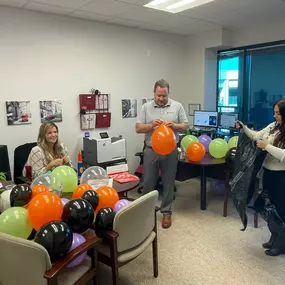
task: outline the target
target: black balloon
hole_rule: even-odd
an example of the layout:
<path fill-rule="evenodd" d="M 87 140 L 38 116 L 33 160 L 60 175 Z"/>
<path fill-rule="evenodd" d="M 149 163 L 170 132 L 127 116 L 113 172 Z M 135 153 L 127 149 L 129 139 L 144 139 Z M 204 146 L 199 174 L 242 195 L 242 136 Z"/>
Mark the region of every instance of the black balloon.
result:
<path fill-rule="evenodd" d="M 104 237 L 101 232 L 101 230 L 112 230 L 113 226 L 114 216 L 115 218 L 115 213 L 111 207 L 105 207 L 107 208 L 103 208 L 97 213 L 95 223 L 95 229 L 96 235 L 100 237 Z"/>
<path fill-rule="evenodd" d="M 66 222 L 71 229 L 73 231 L 77 233 L 82 233 L 86 231 L 87 229 L 91 227 L 94 219 L 94 211 L 91 204 L 87 201 L 81 198 L 76 198 L 78 199 L 71 200 L 66 203 L 64 207 L 62 217 L 62 221 Z"/>
<path fill-rule="evenodd" d="M 51 261 L 54 262 L 63 257 L 64 257 L 71 247 L 73 239 L 73 234 L 71 230 L 65 222 L 58 221 L 48 223 L 41 227 L 41 228 L 37 233 L 35 237 L 34 241 L 40 244 L 48 251 Z"/>
<path fill-rule="evenodd" d="M 227 152 L 225 159 L 226 162 L 231 169 L 232 171 L 234 168 L 235 161 L 236 149 L 237 151 L 236 147 L 232 148 Z"/>
<path fill-rule="evenodd" d="M 99 203 L 99 196 L 96 191 L 92 190 L 87 190 L 89 191 L 84 192 L 82 196 L 80 197 L 83 199 L 88 201 L 92 206 L 94 211 L 95 211 Z"/>
<path fill-rule="evenodd" d="M 13 187 L 10 194 L 10 199 L 11 205 L 12 207 L 17 206 L 21 207 L 27 204 L 32 198 L 32 191 L 30 187 L 28 185 L 24 184 L 20 184 Z"/>

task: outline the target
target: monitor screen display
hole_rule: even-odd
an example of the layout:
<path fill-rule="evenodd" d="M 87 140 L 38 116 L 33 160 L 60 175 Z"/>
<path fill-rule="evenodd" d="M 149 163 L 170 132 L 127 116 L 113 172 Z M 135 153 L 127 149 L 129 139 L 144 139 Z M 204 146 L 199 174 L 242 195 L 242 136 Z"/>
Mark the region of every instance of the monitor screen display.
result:
<path fill-rule="evenodd" d="M 235 122 L 238 118 L 238 114 L 230 113 L 220 113 L 220 117 L 219 126 L 227 128 L 234 128 L 235 124 Z"/>
<path fill-rule="evenodd" d="M 195 111 L 194 114 L 194 126 L 209 127 L 217 127 L 218 121 L 218 113 L 213 111 Z"/>

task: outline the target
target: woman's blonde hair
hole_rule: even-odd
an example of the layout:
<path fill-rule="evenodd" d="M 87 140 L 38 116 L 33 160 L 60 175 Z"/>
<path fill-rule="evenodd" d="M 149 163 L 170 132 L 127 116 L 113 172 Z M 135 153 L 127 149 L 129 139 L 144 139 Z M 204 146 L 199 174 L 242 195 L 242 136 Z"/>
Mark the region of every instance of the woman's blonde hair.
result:
<path fill-rule="evenodd" d="M 49 128 L 56 128 L 56 129 L 58 133 L 58 128 L 56 124 L 51 122 L 45 122 L 47 123 L 43 123 L 40 127 L 37 141 L 37 145 L 43 150 L 46 161 L 49 163 L 53 160 L 57 158 L 62 158 L 64 155 L 65 157 L 64 150 L 58 139 L 57 140 L 55 144 L 54 143 L 53 155 L 50 153 L 46 139 L 46 135 Z"/>

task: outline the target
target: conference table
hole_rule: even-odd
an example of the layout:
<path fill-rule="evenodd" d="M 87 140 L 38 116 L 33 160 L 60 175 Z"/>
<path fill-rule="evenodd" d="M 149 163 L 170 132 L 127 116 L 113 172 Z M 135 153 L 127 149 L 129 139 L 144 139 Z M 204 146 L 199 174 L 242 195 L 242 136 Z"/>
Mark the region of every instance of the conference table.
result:
<path fill-rule="evenodd" d="M 228 167 L 226 163 L 224 158 L 218 159 L 214 158 L 207 152 L 205 156 L 201 161 L 197 162 L 188 161 L 187 157 L 180 154 L 179 157 L 177 170 L 176 181 L 184 181 L 193 178 L 200 177 L 200 210 L 206 210 L 207 204 L 207 195 L 206 182 L 207 178 L 211 178 L 216 179 L 223 180 L 227 179 L 227 171 Z"/>

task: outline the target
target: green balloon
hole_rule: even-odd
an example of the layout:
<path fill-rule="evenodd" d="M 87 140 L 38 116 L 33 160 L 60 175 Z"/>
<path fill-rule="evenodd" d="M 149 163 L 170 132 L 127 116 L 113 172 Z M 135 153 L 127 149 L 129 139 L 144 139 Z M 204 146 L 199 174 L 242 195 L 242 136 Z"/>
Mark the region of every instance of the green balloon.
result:
<path fill-rule="evenodd" d="M 195 142 L 198 142 L 198 138 L 195 136 L 191 135 L 187 135 L 183 137 L 181 141 L 181 146 L 183 147 L 184 151 L 186 151 L 189 145 Z"/>
<path fill-rule="evenodd" d="M 209 151 L 211 155 L 215 158 L 221 158 L 225 157 L 228 150 L 228 145 L 226 141 L 220 138 L 216 139 L 215 139 L 210 143 L 209 147 Z"/>
<path fill-rule="evenodd" d="M 238 136 L 233 136 L 233 138 L 232 136 L 228 142 L 228 145 L 229 149 L 234 148 L 232 147 L 237 147 L 238 141 Z"/>
<path fill-rule="evenodd" d="M 52 175 L 53 175 L 57 176 L 61 183 L 63 187 L 63 192 L 74 192 L 74 191 L 78 184 L 78 178 L 76 173 L 74 169 L 68 166 L 58 166 L 52 171 Z"/>
<path fill-rule="evenodd" d="M 30 235 L 32 231 L 33 227 L 31 224 L 28 219 L 28 213 L 27 209 L 20 207 L 13 207 L 4 211 L 0 216 L 0 232 L 6 233 L 16 237 L 27 239 Z"/>

